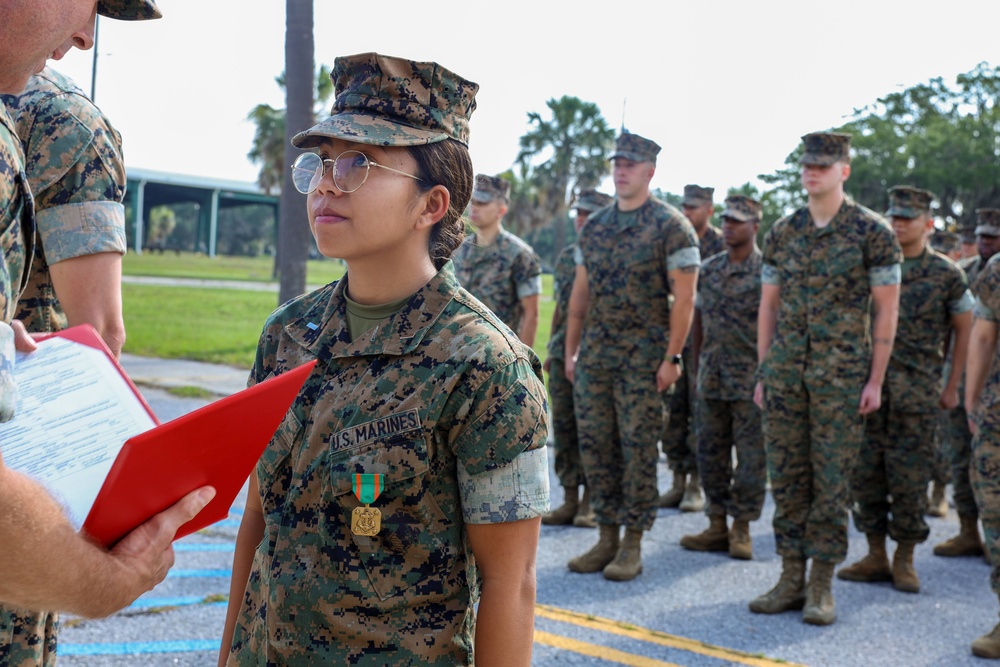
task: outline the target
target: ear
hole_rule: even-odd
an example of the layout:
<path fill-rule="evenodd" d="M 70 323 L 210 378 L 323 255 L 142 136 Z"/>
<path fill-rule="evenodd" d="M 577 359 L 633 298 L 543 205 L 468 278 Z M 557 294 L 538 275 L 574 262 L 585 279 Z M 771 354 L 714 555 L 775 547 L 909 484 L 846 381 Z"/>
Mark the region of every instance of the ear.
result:
<path fill-rule="evenodd" d="M 842 181 L 847 181 L 851 173 L 851 167 L 850 163 L 844 162 L 842 165 Z"/>
<path fill-rule="evenodd" d="M 420 230 L 430 228 L 444 217 L 450 207 L 450 191 L 444 186 L 439 184 L 434 186 L 428 191 L 420 195 L 422 209 L 418 211 L 418 217 L 415 223 L 415 229 Z"/>
<path fill-rule="evenodd" d="M 499 214 L 501 218 L 506 215 L 507 212 L 509 208 L 507 204 L 500 204 L 499 210 Z"/>

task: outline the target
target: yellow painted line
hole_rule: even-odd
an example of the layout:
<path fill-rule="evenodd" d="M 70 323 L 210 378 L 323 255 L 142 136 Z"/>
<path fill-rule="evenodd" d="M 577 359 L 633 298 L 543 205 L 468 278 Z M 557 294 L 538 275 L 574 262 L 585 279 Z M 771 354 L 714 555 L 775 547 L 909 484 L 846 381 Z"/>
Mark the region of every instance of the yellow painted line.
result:
<path fill-rule="evenodd" d="M 611 633 L 643 641 L 725 660 L 753 667 L 806 667 L 785 661 L 771 659 L 686 638 L 609 619 L 540 604 L 535 607 L 536 616 L 548 619 L 572 624 L 577 626 Z"/>
<path fill-rule="evenodd" d="M 534 642 L 547 646 L 631 667 L 682 667 L 674 663 L 669 663 L 638 655 L 628 653 L 607 647 L 584 642 L 553 634 L 536 630 L 534 634 Z"/>

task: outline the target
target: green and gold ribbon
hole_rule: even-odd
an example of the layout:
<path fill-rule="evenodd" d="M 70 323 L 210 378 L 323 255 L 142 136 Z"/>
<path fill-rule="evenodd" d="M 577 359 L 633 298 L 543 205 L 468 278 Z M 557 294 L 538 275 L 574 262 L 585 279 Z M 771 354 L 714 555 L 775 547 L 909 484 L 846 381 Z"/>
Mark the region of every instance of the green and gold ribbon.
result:
<path fill-rule="evenodd" d="M 353 477 L 353 492 L 360 502 L 366 505 L 373 503 L 380 495 L 383 489 L 383 474 L 355 474 Z"/>

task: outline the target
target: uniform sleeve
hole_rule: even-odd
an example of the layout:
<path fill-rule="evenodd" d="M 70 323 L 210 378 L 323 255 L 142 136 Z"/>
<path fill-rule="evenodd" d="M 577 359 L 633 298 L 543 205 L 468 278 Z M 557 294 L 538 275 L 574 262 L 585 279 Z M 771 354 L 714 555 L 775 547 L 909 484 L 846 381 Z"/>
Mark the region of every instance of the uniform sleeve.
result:
<path fill-rule="evenodd" d="M 894 233 L 888 225 L 880 222 L 874 225 L 865 245 L 864 263 L 868 273 L 870 287 L 880 286 L 901 284 L 902 251 Z"/>
<path fill-rule="evenodd" d="M 581 248 L 578 244 L 573 251 L 573 260 L 575 265 L 579 266 L 584 264 L 584 256 Z"/>
<path fill-rule="evenodd" d="M 974 308 L 975 300 L 967 285 L 967 281 L 964 272 L 955 265 L 951 265 L 954 269 L 951 274 L 950 288 L 948 294 L 948 306 L 949 314 L 955 315 L 970 311 Z"/>
<path fill-rule="evenodd" d="M 977 278 L 977 286 L 976 303 L 974 312 L 977 318 L 1000 323 L 1000 263 L 991 260 Z"/>
<path fill-rule="evenodd" d="M 459 464 L 472 476 L 507 465 L 523 452 L 543 447 L 547 436 L 547 407 L 544 387 L 526 359 L 519 359 L 497 370 L 477 387 L 469 388 L 469 393 L 456 393 L 451 399 L 457 403 L 445 410 L 453 413 L 449 433 L 449 440 Z"/>
<path fill-rule="evenodd" d="M 548 510 L 549 496 L 549 478 L 546 448 L 528 450 L 519 455 L 508 465 L 472 475 L 462 466 L 458 465 L 458 477 L 464 520 L 471 524 L 488 524 L 518 521 L 540 516 Z"/>
<path fill-rule="evenodd" d="M 126 252 L 123 198 L 125 193 L 126 178 L 120 136 L 98 109 L 80 95 L 68 94 L 50 97 L 37 108 L 26 150 L 27 170 L 36 201 L 38 230 L 49 264 L 76 257 L 103 252 Z"/>
<path fill-rule="evenodd" d="M 530 296 L 541 294 L 542 290 L 541 265 L 540 259 L 537 254 L 532 251 L 525 249 L 519 254 L 515 267 L 515 285 L 518 299 L 523 299 Z"/>
<path fill-rule="evenodd" d="M 8 324 L 0 322 L 0 423 L 8 421 L 14 417 L 18 396 L 17 389 L 13 377 L 15 357 L 14 332 Z"/>
<path fill-rule="evenodd" d="M 776 230 L 773 226 L 765 235 L 762 253 L 761 280 L 762 284 L 780 286 L 781 284 L 781 275 L 777 265 L 776 252 Z"/>
<path fill-rule="evenodd" d="M 668 226 L 666 241 L 666 271 L 671 271 L 693 266 L 700 267 L 701 259 L 697 235 L 692 226 L 686 220 L 682 220 Z"/>

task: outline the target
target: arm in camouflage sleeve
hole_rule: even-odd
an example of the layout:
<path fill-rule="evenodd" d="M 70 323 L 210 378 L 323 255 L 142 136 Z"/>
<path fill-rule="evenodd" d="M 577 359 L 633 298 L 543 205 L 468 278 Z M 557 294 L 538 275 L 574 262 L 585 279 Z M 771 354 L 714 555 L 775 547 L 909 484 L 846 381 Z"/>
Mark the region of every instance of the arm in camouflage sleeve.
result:
<path fill-rule="evenodd" d="M 872 335 L 873 345 L 869 378 L 862 391 L 859 403 L 859 413 L 864 415 L 875 412 L 881 407 L 881 391 L 892 350 L 898 322 L 900 284 L 872 286 L 871 291 L 874 317 L 873 315 Z"/>
<path fill-rule="evenodd" d="M 971 423 L 979 408 L 981 395 L 987 378 L 992 368 L 997 348 L 998 330 L 997 322 L 985 319 L 977 318 L 972 329 L 966 366 L 965 407 Z"/>
<path fill-rule="evenodd" d="M 952 352 L 952 362 L 949 376 L 939 398 L 939 407 L 949 410 L 956 408 L 964 397 L 958 397 L 958 389 L 968 356 L 969 343 L 973 320 L 971 310 L 951 315 L 952 326 L 949 332 L 949 339 L 955 343 Z M 946 343 L 944 349 L 948 349 L 948 343 Z"/>

